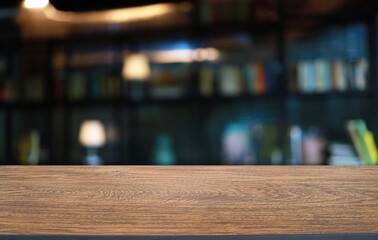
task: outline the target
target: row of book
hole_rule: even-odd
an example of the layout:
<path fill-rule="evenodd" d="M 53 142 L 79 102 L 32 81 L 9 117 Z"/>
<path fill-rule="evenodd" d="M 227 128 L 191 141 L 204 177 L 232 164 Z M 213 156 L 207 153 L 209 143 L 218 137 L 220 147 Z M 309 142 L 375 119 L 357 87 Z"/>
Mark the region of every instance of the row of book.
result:
<path fill-rule="evenodd" d="M 118 98 L 120 93 L 119 84 L 119 77 L 114 74 L 109 74 L 102 72 L 95 71 L 89 72 L 81 71 L 77 71 L 69 73 L 65 73 L 64 71 L 57 71 L 54 75 L 54 91 L 55 99 L 62 100 L 66 96 L 69 101 L 78 101 L 87 99 L 96 100 L 105 100 Z"/>
<path fill-rule="evenodd" d="M 246 23 L 251 20 L 262 21 L 274 21 L 278 19 L 277 5 L 275 1 L 260 1 L 238 0 L 234 0 L 212 1 L 206 0 L 208 1 L 201 1 L 200 6 L 200 20 L 201 24 L 205 25 L 209 25 L 219 23 L 236 23 L 234 22 Z"/>
<path fill-rule="evenodd" d="M 318 93 L 334 91 L 339 91 L 341 92 L 349 90 L 353 90 L 362 91 L 367 90 L 368 84 L 368 72 L 369 66 L 367 58 L 360 58 L 356 61 L 348 62 L 341 60 L 333 60 L 333 61 L 324 59 L 308 60 L 299 61 L 294 66 L 290 87 L 292 92 L 311 93 Z"/>
<path fill-rule="evenodd" d="M 13 102 L 18 99 L 19 94 L 18 93 L 18 84 L 14 80 L 10 78 L 5 78 L 7 79 L 0 80 L 0 102 Z"/>
<path fill-rule="evenodd" d="M 5 78 L 7 79 L 0 80 L 0 102 L 14 102 L 21 98 L 26 101 L 35 102 L 39 102 L 43 100 L 46 95 L 45 92 L 45 80 L 41 74 L 34 75 L 28 76 L 21 80 L 19 79 Z"/>
<path fill-rule="evenodd" d="M 224 96 L 238 96 L 246 94 L 261 95 L 274 91 L 277 71 L 274 63 L 251 62 L 243 64 L 234 64 L 228 63 L 217 65 L 201 65 L 199 72 L 199 84 L 200 94 L 205 97 L 210 97 L 217 93 Z M 361 90 L 366 90 L 368 85 L 368 62 L 366 58 L 361 58 L 354 62 L 347 62 L 339 60 L 331 61 L 322 59 L 301 61 L 296 64 L 290 88 L 293 92 L 312 93 L 318 93 L 334 91 Z M 66 96 L 69 101 L 75 101 L 88 99 L 97 100 L 117 99 L 120 94 L 120 76 L 102 71 L 76 71 L 68 72 L 64 70 L 56 70 L 53 75 L 54 83 L 54 95 L 56 100 L 63 100 Z M 36 102 L 44 100 L 46 89 L 46 82 L 43 76 L 37 74 L 20 80 L 16 80 L 8 78 L 0 80 L 0 102 L 9 102 L 17 100 L 21 94 L 23 100 Z M 174 66 L 170 68 L 155 67 L 152 72 L 151 81 L 153 85 L 150 94 L 159 97 L 169 96 L 176 97 L 183 95 L 185 88 L 184 84 L 191 74 L 190 67 Z"/>
<path fill-rule="evenodd" d="M 201 96 L 210 97 L 218 90 L 220 95 L 229 96 L 237 96 L 245 94 L 258 95 L 266 94 L 272 92 L 275 84 L 276 74 L 274 63 L 267 63 L 251 62 L 242 65 L 230 64 L 223 64 L 217 67 L 205 65 L 200 68 L 199 77 Z"/>
<path fill-rule="evenodd" d="M 244 116 L 242 119 L 228 123 L 225 127 L 221 139 L 221 150 L 222 164 L 230 165 L 234 165 L 275 164 L 279 165 L 283 163 L 283 159 L 282 152 L 280 152 L 278 144 L 279 128 L 277 124 L 271 122 L 267 119 L 261 119 L 264 123 L 257 123 L 255 116 Z"/>
<path fill-rule="evenodd" d="M 289 165 L 321 165 L 325 164 L 326 160 L 325 148 L 326 146 L 326 140 L 320 129 L 316 126 L 311 126 L 310 128 L 306 129 L 298 125 L 294 125 L 289 128 L 289 138 L 290 152 Z"/>

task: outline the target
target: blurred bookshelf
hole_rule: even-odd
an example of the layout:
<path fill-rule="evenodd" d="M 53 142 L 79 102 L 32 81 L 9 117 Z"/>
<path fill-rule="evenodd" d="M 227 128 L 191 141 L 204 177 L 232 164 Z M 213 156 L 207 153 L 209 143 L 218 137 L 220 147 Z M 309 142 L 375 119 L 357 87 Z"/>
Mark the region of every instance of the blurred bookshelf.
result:
<path fill-rule="evenodd" d="M 0 164 L 83 164 L 87 149 L 78 140 L 82 122 L 89 119 L 100 120 L 105 130 L 106 143 L 97 150 L 105 164 L 307 164 L 329 164 L 329 152 L 353 152 L 345 124 L 350 119 L 364 119 L 368 127 L 378 137 L 377 28 L 377 13 L 374 1 L 343 0 L 337 11 L 330 11 L 324 1 L 311 1 L 293 8 L 290 1 L 278 0 L 223 1 L 200 0 L 189 2 L 194 6 L 185 17 L 189 21 L 158 28 L 137 26 L 107 34 L 77 32 L 68 36 L 43 40 L 24 39 L 15 31 L 15 40 L 1 39 L 10 48 L 0 48 L 0 159 Z M 149 61 L 150 73 L 145 81 L 129 81 L 123 75 L 125 58 L 136 53 L 146 55 Z M 316 157 L 294 157 L 293 143 L 305 149 L 317 148 Z M 303 141 L 294 143 L 298 132 Z M 360 11 L 350 10 L 360 5 Z"/>

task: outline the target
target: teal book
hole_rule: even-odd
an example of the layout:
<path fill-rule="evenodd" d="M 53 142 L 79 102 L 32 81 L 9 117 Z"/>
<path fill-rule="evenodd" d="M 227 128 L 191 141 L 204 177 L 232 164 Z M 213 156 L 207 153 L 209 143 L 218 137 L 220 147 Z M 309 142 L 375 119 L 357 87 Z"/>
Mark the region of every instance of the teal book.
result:
<path fill-rule="evenodd" d="M 254 86 L 255 86 L 255 81 L 254 64 L 252 63 L 248 63 L 243 65 L 242 70 L 243 79 L 245 80 L 249 95 L 250 94 L 254 94 L 256 90 Z"/>
<path fill-rule="evenodd" d="M 95 71 L 96 72 L 92 72 L 90 76 L 91 76 L 90 93 L 91 96 L 90 96 L 92 100 L 99 100 L 101 97 L 101 87 L 100 83 L 101 79 L 100 80 L 100 75 L 99 73 Z"/>
<path fill-rule="evenodd" d="M 356 63 L 352 61 L 350 62 L 349 63 L 347 69 L 347 76 L 350 90 L 357 90 L 356 79 Z"/>
<path fill-rule="evenodd" d="M 328 92 L 332 90 L 331 71 L 331 68 L 330 61 L 326 61 L 324 65 L 324 77 L 323 84 L 325 93 L 326 92 Z"/>
<path fill-rule="evenodd" d="M 316 87 L 315 70 L 315 66 L 313 61 L 307 61 L 306 72 L 306 89 L 308 93 L 313 93 L 316 91 Z"/>

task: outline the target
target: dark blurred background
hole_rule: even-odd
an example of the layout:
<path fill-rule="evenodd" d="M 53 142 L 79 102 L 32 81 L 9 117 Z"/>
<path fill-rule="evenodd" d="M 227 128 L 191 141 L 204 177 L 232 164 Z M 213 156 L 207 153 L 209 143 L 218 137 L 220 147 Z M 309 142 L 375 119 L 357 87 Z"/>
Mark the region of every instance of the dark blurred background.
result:
<path fill-rule="evenodd" d="M 178 1 L 136 0 L 79 1 L 69 0 L 1 0 L 0 5 L 0 164 L 230 164 L 268 164 L 281 165 L 320 164 L 343 165 L 376 164 L 378 156 L 373 139 L 378 135 L 377 26 L 377 3 L 373 0 L 186 0 Z"/>

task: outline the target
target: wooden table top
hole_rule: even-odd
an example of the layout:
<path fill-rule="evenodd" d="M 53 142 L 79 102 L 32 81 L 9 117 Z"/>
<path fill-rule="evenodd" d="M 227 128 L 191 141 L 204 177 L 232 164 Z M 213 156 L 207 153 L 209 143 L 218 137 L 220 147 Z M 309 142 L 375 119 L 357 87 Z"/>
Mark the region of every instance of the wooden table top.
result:
<path fill-rule="evenodd" d="M 276 234 L 323 234 L 346 233 L 378 233 L 378 167 L 355 166 L 351 167 L 311 166 L 98 166 L 1 166 L 0 171 L 0 235 L 145 235 L 253 235 Z"/>

